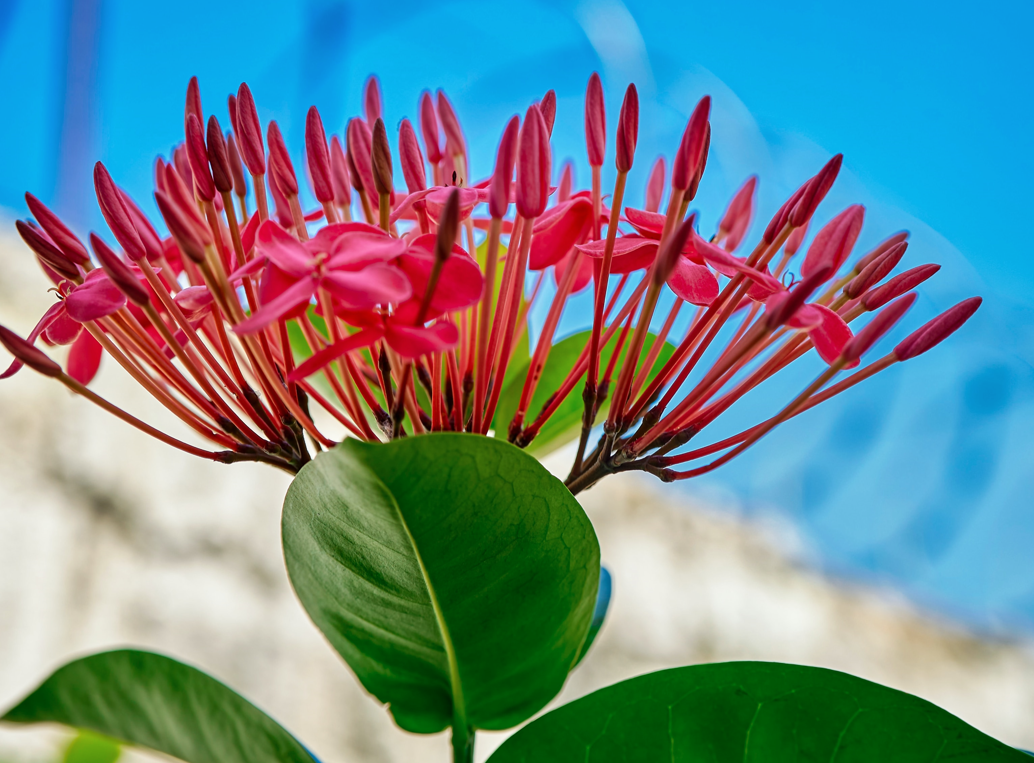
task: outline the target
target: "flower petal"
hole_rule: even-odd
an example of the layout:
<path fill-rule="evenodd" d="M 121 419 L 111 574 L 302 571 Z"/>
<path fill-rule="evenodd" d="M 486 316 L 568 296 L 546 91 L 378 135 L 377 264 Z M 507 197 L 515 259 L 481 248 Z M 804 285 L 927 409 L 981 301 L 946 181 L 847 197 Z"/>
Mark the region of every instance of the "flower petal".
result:
<path fill-rule="evenodd" d="M 89 278 L 81 285 L 73 289 L 66 298 L 65 303 L 68 314 L 75 320 L 81 323 L 95 320 L 112 314 L 125 306 L 127 300 L 125 294 L 113 283 L 106 277 Z M 91 276 L 95 273 L 105 273 L 100 268 L 91 272 Z"/>
<path fill-rule="evenodd" d="M 273 300 L 265 304 L 255 313 L 233 328 L 234 332 L 241 335 L 253 333 L 260 330 L 275 321 L 287 316 L 294 310 L 308 303 L 314 294 L 317 282 L 309 277 L 298 281 L 283 291 Z"/>
<path fill-rule="evenodd" d="M 443 351 L 456 346 L 459 341 L 459 332 L 455 325 L 446 321 L 440 321 L 429 327 L 405 325 L 392 320 L 387 323 L 386 339 L 391 348 L 403 357 L 412 358 L 431 353 Z"/>
<path fill-rule="evenodd" d="M 705 266 L 694 263 L 684 256 L 679 256 L 670 276 L 668 277 L 667 284 L 678 297 L 694 305 L 710 305 L 719 294 L 719 287 L 718 280 L 710 270 Z"/>
<path fill-rule="evenodd" d="M 67 361 L 67 374 L 83 385 L 88 385 L 95 376 L 100 365 L 103 349 L 100 343 L 88 331 L 82 331 L 71 347 Z"/>
<path fill-rule="evenodd" d="M 576 197 L 548 210 L 534 222 L 529 258 L 529 267 L 533 270 L 541 270 L 560 261 L 572 248 L 592 224 L 593 211 L 591 201 L 582 197 Z"/>
<path fill-rule="evenodd" d="M 656 240 L 634 235 L 617 237 L 614 244 L 611 274 L 627 274 L 650 266 L 655 258 L 658 250 L 658 244 Z M 602 260 L 605 252 L 605 240 L 598 240 L 576 247 L 590 257 Z"/>
<path fill-rule="evenodd" d="M 328 270 L 360 270 L 374 263 L 382 263 L 400 256 L 408 249 L 408 242 L 379 233 L 359 232 L 350 232 L 338 236 L 329 250 L 331 255 L 327 265 Z"/>
<path fill-rule="evenodd" d="M 631 208 L 625 208 L 624 213 L 625 218 L 639 234 L 645 237 L 655 239 L 659 239 L 663 230 L 665 219 L 664 214 Z"/>
<path fill-rule="evenodd" d="M 351 351 L 371 345 L 384 335 L 384 329 L 378 325 L 370 328 L 365 328 L 326 347 L 313 355 L 289 374 L 287 380 L 293 382 L 300 380 L 318 371 L 333 361 Z"/>
<path fill-rule="evenodd" d="M 818 311 L 822 317 L 818 326 L 808 330 L 809 336 L 819 355 L 826 363 L 831 364 L 839 358 L 844 348 L 853 337 L 851 330 L 841 317 L 835 312 L 826 306 L 813 304 L 804 306 Z M 856 360 L 845 367 L 849 368 L 859 364 Z"/>
<path fill-rule="evenodd" d="M 44 331 L 43 337 L 48 344 L 59 345 L 65 345 L 72 344 L 80 334 L 82 329 L 82 324 L 70 316 L 66 308 L 55 318 Z"/>
<path fill-rule="evenodd" d="M 433 312 L 438 314 L 467 308 L 479 300 L 482 292 L 483 278 L 478 264 L 461 249 L 454 246 L 452 255 L 445 261 L 430 305 Z M 413 247 L 409 253 L 400 258 L 399 264 L 412 285 L 412 293 L 415 299 L 421 300 L 426 291 L 434 264 L 434 256 Z"/>
<path fill-rule="evenodd" d="M 275 222 L 267 219 L 258 229 L 256 244 L 256 250 L 259 256 L 266 257 L 284 271 L 297 277 L 301 277 L 310 273 L 313 268 L 312 257 L 304 245 Z"/>
<path fill-rule="evenodd" d="M 347 309 L 360 310 L 368 310 L 380 305 L 396 304 L 409 298 L 412 293 L 410 281 L 400 269 L 387 263 L 376 263 L 361 270 L 351 271 L 332 271 L 325 273 L 320 283 Z"/>

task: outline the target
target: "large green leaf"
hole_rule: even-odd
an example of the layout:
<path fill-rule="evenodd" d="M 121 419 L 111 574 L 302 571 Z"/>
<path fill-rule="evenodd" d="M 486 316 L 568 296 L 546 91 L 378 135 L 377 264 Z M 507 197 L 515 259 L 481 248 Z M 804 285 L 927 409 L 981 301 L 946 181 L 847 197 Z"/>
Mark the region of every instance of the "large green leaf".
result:
<path fill-rule="evenodd" d="M 685 667 L 656 672 L 607 687 L 546 714 L 512 736 L 490 757 L 490 763 L 569 763 L 662 763 L 698 761 L 761 763 L 817 761 L 833 763 L 903 763 L 945 761 L 964 763 L 1029 760 L 1025 755 L 993 739 L 925 700 L 833 670 L 774 663 L 742 662 Z"/>
<path fill-rule="evenodd" d="M 1 719 L 13 723 L 56 722 L 155 750 L 191 763 L 312 763 L 313 759 L 294 737 L 252 704 L 221 683 L 201 671 L 161 655 L 133 650 L 120 650 L 97 654 L 65 664 Z"/>
<path fill-rule="evenodd" d="M 591 332 L 584 331 L 565 338 L 552 347 L 527 413 L 526 424 L 534 420 L 552 395 L 567 377 L 591 338 Z M 544 425 L 534 440 L 525 448 L 540 458 L 579 436 L 584 410 L 582 394 L 583 381 L 574 388 Z M 509 425 L 517 409 L 530 365 L 530 360 L 519 367 L 519 371 L 510 376 L 501 394 L 493 425 L 496 438 L 504 439 L 508 437 Z M 659 352 L 657 360 L 647 377 L 647 382 L 653 379 L 676 349 L 666 342 Z M 617 333 L 600 352 L 600 369 L 605 369 L 612 356 L 618 340 Z M 638 372 L 657 338 L 655 334 L 647 334 L 637 367 Z M 609 410 L 609 395 L 598 411 L 597 421 L 602 421 Z M 627 351 L 627 340 L 621 349 L 616 368 L 620 369 Z M 612 381 L 616 381 L 617 370 Z"/>
<path fill-rule="evenodd" d="M 121 748 L 118 742 L 107 737 L 90 731 L 81 731 L 68 745 L 62 763 L 116 763 L 121 753 Z"/>
<path fill-rule="evenodd" d="M 400 727 L 420 734 L 439 731 L 452 723 L 487 729 L 509 728 L 531 716 L 557 694 L 578 655 L 592 618 L 600 571 L 598 543 L 590 521 L 565 487 L 533 458 L 512 445 L 476 435 L 446 433 L 399 439 L 383 445 L 348 440 L 304 467 L 288 491 L 283 516 L 283 544 L 290 581 L 311 617 L 371 693 L 387 704 Z"/>

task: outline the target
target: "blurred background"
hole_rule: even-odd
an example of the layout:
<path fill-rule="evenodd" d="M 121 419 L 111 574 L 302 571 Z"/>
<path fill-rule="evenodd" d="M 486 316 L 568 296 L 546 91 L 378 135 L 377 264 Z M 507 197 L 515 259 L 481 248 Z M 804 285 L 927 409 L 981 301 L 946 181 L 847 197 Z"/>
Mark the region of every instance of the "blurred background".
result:
<path fill-rule="evenodd" d="M 702 94 L 713 96 L 711 155 L 697 200 L 702 233 L 710 234 L 733 191 L 752 173 L 760 175 L 755 239 L 779 204 L 833 153 L 845 153 L 844 171 L 816 216 L 814 229 L 852 202 L 867 206 L 859 253 L 900 228 L 913 232 L 904 266 L 941 262 L 906 323 L 912 327 L 968 295 L 986 298 L 978 316 L 947 344 L 787 423 L 738 460 L 702 479 L 671 487 L 633 478 L 585 495 L 615 581 L 614 610 L 595 650 L 564 692 L 569 697 L 645 670 L 709 659 L 777 659 L 836 667 L 921 694 L 1010 743 L 1033 747 L 1034 677 L 1034 451 L 1028 441 L 1034 422 L 1034 281 L 1026 223 L 1031 211 L 1034 5 L 1018 2 L 961 3 L 875 0 L 865 4 L 731 2 L 674 4 L 612 0 L 529 2 L 356 3 L 337 0 L 192 5 L 122 0 L 0 0 L 0 167 L 0 320 L 25 334 L 50 302 L 45 283 L 12 227 L 30 189 L 81 233 L 105 227 L 92 197 L 91 167 L 97 159 L 150 212 L 153 161 L 180 140 L 186 81 L 197 74 L 205 109 L 228 126 L 225 97 L 246 79 L 264 120 L 277 119 L 301 168 L 305 111 L 315 103 L 331 132 L 359 113 L 363 82 L 378 73 L 388 125 L 414 115 L 421 90 L 444 87 L 467 132 L 475 180 L 488 175 L 504 121 L 553 87 L 558 95 L 553 164 L 572 159 L 577 181 L 588 182 L 582 113 L 585 83 L 593 70 L 601 73 L 612 127 L 626 83 L 635 81 L 641 98 L 640 137 L 628 203 L 639 204 L 652 159 L 673 154 L 687 116 Z M 257 466 L 214 467 L 156 447 L 25 372 L 0 386 L 0 703 L 5 707 L 63 660 L 84 650 L 135 642 L 199 664 L 260 702 L 328 761 L 389 761 L 444 754 L 446 739 L 405 736 L 352 684 L 292 598 L 281 565 L 276 522 L 286 479 Z M 45 761 L 62 754 L 67 736 L 1 729 L 0 761 Z M 734 432 L 775 410 L 815 373 L 815 365 L 776 383 L 726 425 Z M 105 368 L 95 384 L 140 410 L 149 405 L 114 369 Z M 588 301 L 564 315 L 564 331 L 588 325 Z"/>

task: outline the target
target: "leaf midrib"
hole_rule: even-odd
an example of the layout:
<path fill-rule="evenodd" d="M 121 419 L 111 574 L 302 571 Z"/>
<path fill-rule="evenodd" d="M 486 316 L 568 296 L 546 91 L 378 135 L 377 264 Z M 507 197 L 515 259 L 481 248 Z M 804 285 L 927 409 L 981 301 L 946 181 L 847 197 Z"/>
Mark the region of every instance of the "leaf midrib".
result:
<path fill-rule="evenodd" d="M 422 556 L 394 494 L 384 485 L 415 556 L 429 596 L 436 621 L 441 635 L 449 669 L 450 686 L 452 695 L 454 726 L 466 732 L 467 725 L 465 703 L 455 650 L 450 633 Z"/>

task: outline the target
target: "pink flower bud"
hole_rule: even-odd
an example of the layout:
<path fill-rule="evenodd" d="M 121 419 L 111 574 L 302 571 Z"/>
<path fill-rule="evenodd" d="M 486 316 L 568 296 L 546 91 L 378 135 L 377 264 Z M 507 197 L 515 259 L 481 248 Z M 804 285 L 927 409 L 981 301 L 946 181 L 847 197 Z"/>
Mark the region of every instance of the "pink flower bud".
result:
<path fill-rule="evenodd" d="M 894 348 L 894 354 L 902 361 L 915 357 L 928 351 L 959 329 L 976 311 L 982 303 L 982 297 L 973 297 L 959 303 L 930 321 L 907 337 Z"/>
<path fill-rule="evenodd" d="M 374 123 L 371 151 L 371 161 L 375 186 L 379 194 L 390 194 L 393 189 L 393 181 L 392 160 L 384 122 L 379 116 Z"/>
<path fill-rule="evenodd" d="M 156 188 L 159 190 L 165 191 L 165 176 L 167 164 L 160 155 L 155 161 L 154 170 L 155 175 L 154 180 Z"/>
<path fill-rule="evenodd" d="M 280 184 L 276 182 L 275 177 L 270 177 L 268 183 L 270 194 L 273 199 L 276 217 L 281 226 L 290 229 L 294 224 L 294 218 L 288 201 Z"/>
<path fill-rule="evenodd" d="M 604 96 L 599 74 L 594 72 L 589 79 L 585 99 L 585 123 L 586 145 L 590 166 L 601 167 L 604 161 L 606 138 L 606 126 Z"/>
<path fill-rule="evenodd" d="M 400 161 L 408 192 L 413 193 L 426 189 L 426 177 L 423 159 L 414 129 L 408 119 L 403 119 L 400 125 L 399 136 L 399 143 Z"/>
<path fill-rule="evenodd" d="M 242 157 L 251 174 L 256 175 L 264 174 L 266 170 L 261 126 L 252 94 L 246 83 L 242 83 L 237 94 L 237 134 Z"/>
<path fill-rule="evenodd" d="M 787 224 L 791 211 L 804 192 L 809 180 L 803 185 L 795 191 L 793 195 L 783 204 L 772 218 L 763 235 L 763 242 L 766 244 L 771 244 Z"/>
<path fill-rule="evenodd" d="M 236 140 L 233 133 L 230 133 L 226 141 L 228 161 L 233 181 L 234 192 L 240 196 L 246 195 L 247 191 L 246 182 L 243 171 L 243 167 Z"/>
<path fill-rule="evenodd" d="M 706 126 L 704 144 L 701 154 L 701 158 L 697 166 L 697 170 L 684 195 L 684 201 L 690 201 L 695 198 L 703 174 L 705 170 L 708 156 L 711 137 L 711 127 L 709 121 Z"/>
<path fill-rule="evenodd" d="M 68 279 L 75 279 L 79 278 L 79 272 L 72 261 L 41 231 L 23 221 L 17 220 L 15 225 L 24 242 L 30 247 L 40 260 L 62 277 Z"/>
<path fill-rule="evenodd" d="M 819 231 L 809 248 L 801 269 L 802 275 L 806 276 L 819 268 L 827 265 L 831 267 L 834 273 L 838 271 L 848 257 L 861 230 L 865 209 L 862 205 L 852 205 L 838 215 Z"/>
<path fill-rule="evenodd" d="M 420 109 L 420 122 L 428 160 L 432 165 L 436 165 L 441 161 L 442 155 L 440 145 L 439 128 L 433 101 L 429 92 L 425 91 L 421 96 Z"/>
<path fill-rule="evenodd" d="M 194 195 L 194 186 L 193 173 L 190 164 L 187 148 L 185 143 L 176 147 L 173 152 L 173 159 L 172 163 L 180 177 L 188 189 L 192 198 Z"/>
<path fill-rule="evenodd" d="M 332 179 L 335 201 L 340 206 L 349 206 L 351 201 L 351 188 L 348 163 L 339 139 L 336 135 L 331 138 L 330 152 Z"/>
<path fill-rule="evenodd" d="M 896 276 L 885 284 L 865 294 L 861 302 L 862 306 L 867 310 L 875 310 L 888 302 L 909 291 L 927 280 L 940 270 L 940 266 L 935 264 L 928 264 L 918 266 Z"/>
<path fill-rule="evenodd" d="M 489 207 L 491 216 L 496 219 L 502 219 L 508 211 L 514 167 L 517 153 L 519 130 L 519 119 L 515 114 L 507 124 L 500 142 L 497 152 L 495 167 L 490 186 Z"/>
<path fill-rule="evenodd" d="M 290 157 L 282 135 L 276 122 L 271 120 L 267 128 L 267 143 L 269 147 L 269 162 L 272 178 L 285 196 L 296 196 L 298 192 L 298 184 Z"/>
<path fill-rule="evenodd" d="M 710 96 L 704 96 L 699 102 L 692 113 L 685 130 L 673 165 L 672 184 L 673 188 L 685 191 L 689 186 L 695 176 L 702 157 L 704 146 L 711 102 Z"/>
<path fill-rule="evenodd" d="M 449 193 L 443 210 L 439 218 L 435 246 L 435 256 L 438 261 L 443 262 L 450 256 L 459 230 L 459 197 L 460 193 L 458 188 L 453 188 Z"/>
<path fill-rule="evenodd" d="M 738 190 L 729 204 L 719 224 L 719 235 L 726 235 L 726 248 L 731 251 L 735 249 L 742 240 L 753 216 L 754 204 L 754 197 L 757 181 L 757 175 L 751 175 Z"/>
<path fill-rule="evenodd" d="M 207 243 L 212 241 L 210 229 L 205 218 L 201 216 L 193 197 L 179 174 L 170 164 L 166 169 L 166 192 L 170 199 L 197 230 L 199 236 L 203 236 Z"/>
<path fill-rule="evenodd" d="M 156 261 L 163 255 L 161 238 L 147 217 L 133 200 L 125 192 L 120 189 L 121 198 L 125 207 L 129 214 L 144 247 L 147 259 L 151 261 Z"/>
<path fill-rule="evenodd" d="M 196 76 L 192 76 L 189 82 L 186 96 L 184 117 L 185 121 L 185 129 L 187 120 L 192 113 L 195 116 L 199 124 L 204 124 L 198 80 Z"/>
<path fill-rule="evenodd" d="M 824 198 L 835 180 L 842 164 L 843 154 L 838 154 L 831 159 L 827 163 L 814 178 L 805 185 L 805 189 L 789 216 L 789 223 L 795 227 L 799 227 L 807 223 L 811 218 L 819 204 Z"/>
<path fill-rule="evenodd" d="M 209 159 L 201 124 L 192 112 L 187 117 L 187 126 L 186 139 L 187 153 L 197 193 L 203 201 L 213 201 L 216 191 L 211 171 L 209 165 Z"/>
<path fill-rule="evenodd" d="M 653 274 L 653 283 L 658 286 L 666 282 L 671 275 L 692 232 L 695 221 L 695 215 L 689 215 L 679 226 L 665 242 L 658 253 L 655 268 Z"/>
<path fill-rule="evenodd" d="M 334 192 L 330 156 L 323 124 L 316 106 L 311 106 L 307 114 L 305 139 L 306 151 L 310 177 L 317 200 L 322 203 L 332 202 L 334 198 Z"/>
<path fill-rule="evenodd" d="M 237 115 L 237 97 L 233 94 L 228 95 L 228 112 L 231 126 L 234 134 L 239 134 L 238 120 Z"/>
<path fill-rule="evenodd" d="M 21 363 L 48 377 L 59 377 L 63 374 L 61 367 L 44 353 L 29 342 L 3 326 L 0 326 L 0 343 Z"/>
<path fill-rule="evenodd" d="M 557 102 L 555 90 L 550 89 L 545 94 L 539 103 L 539 107 L 546 125 L 548 135 L 551 137 L 555 121 Z"/>
<path fill-rule="evenodd" d="M 96 162 L 94 172 L 95 190 L 103 216 L 116 239 L 132 260 L 138 260 L 147 255 L 144 246 L 125 206 L 118 188 L 101 162 Z"/>
<path fill-rule="evenodd" d="M 858 260 L 855 266 L 855 270 L 860 273 L 863 270 L 875 259 L 879 257 L 892 247 L 899 243 L 906 241 L 910 234 L 908 231 L 901 231 L 884 240 L 868 253 Z"/>
<path fill-rule="evenodd" d="M 549 141 L 544 120 L 537 105 L 533 105 L 527 110 L 524 122 L 519 133 L 516 179 L 516 203 L 518 212 L 526 219 L 538 217 L 545 209 L 548 200 L 551 170 L 551 159 Z"/>
<path fill-rule="evenodd" d="M 774 309 L 767 311 L 766 319 L 766 325 L 771 331 L 788 322 L 813 293 L 827 280 L 834 274 L 834 270 L 828 265 L 824 265 L 798 283 L 794 288 L 790 290 L 786 298 L 777 304 Z"/>
<path fill-rule="evenodd" d="M 233 190 L 234 184 L 225 139 L 220 125 L 216 117 L 213 115 L 209 117 L 207 128 L 207 138 L 208 152 L 215 188 L 221 193 L 227 193 Z"/>
<path fill-rule="evenodd" d="M 25 198 L 30 212 L 49 237 L 69 261 L 83 265 L 89 262 L 89 256 L 84 246 L 79 240 L 51 210 L 30 193 L 26 193 Z"/>
<path fill-rule="evenodd" d="M 372 74 L 367 81 L 364 90 L 364 113 L 367 124 L 372 130 L 374 124 L 382 115 L 381 96 L 378 78 Z"/>
<path fill-rule="evenodd" d="M 350 174 L 353 185 L 359 192 L 365 189 L 372 193 L 375 189 L 372 165 L 372 137 L 369 129 L 364 121 L 357 119 L 351 119 L 348 123 L 346 130 Z"/>
<path fill-rule="evenodd" d="M 907 248 L 907 242 L 902 242 L 889 249 L 879 257 L 873 260 L 853 279 L 847 285 L 844 289 L 844 294 L 852 299 L 856 299 L 888 275 L 901 260 Z"/>
<path fill-rule="evenodd" d="M 666 170 L 665 161 L 663 157 L 658 157 L 653 166 L 647 184 L 645 210 L 651 212 L 658 212 L 663 194 L 665 182 Z"/>
<path fill-rule="evenodd" d="M 620 111 L 616 139 L 616 167 L 619 172 L 628 172 L 632 167 L 638 136 L 639 108 L 638 95 L 634 84 L 629 84 Z"/>
<path fill-rule="evenodd" d="M 841 357 L 848 365 L 859 358 L 866 352 L 899 321 L 912 305 L 916 298 L 916 293 L 910 293 L 895 301 L 879 313 L 856 335 L 845 346 L 841 353 Z"/>
<path fill-rule="evenodd" d="M 90 233 L 90 243 L 96 257 L 110 280 L 128 299 L 138 305 L 145 305 L 149 303 L 149 293 L 128 265 L 95 233 Z"/>
<path fill-rule="evenodd" d="M 556 202 L 558 205 L 567 201 L 571 196 L 573 185 L 573 173 L 574 169 L 572 160 L 566 160 L 563 164 L 561 174 L 556 193 Z"/>
<path fill-rule="evenodd" d="M 202 263 L 205 258 L 204 242 L 198 234 L 197 229 L 178 207 L 165 193 L 158 191 L 155 195 L 156 203 L 170 233 L 182 253 L 196 263 Z"/>
<path fill-rule="evenodd" d="M 451 155 L 464 154 L 466 149 L 465 139 L 457 117 L 451 104 L 442 90 L 437 91 L 437 110 L 446 138 L 446 146 Z"/>

